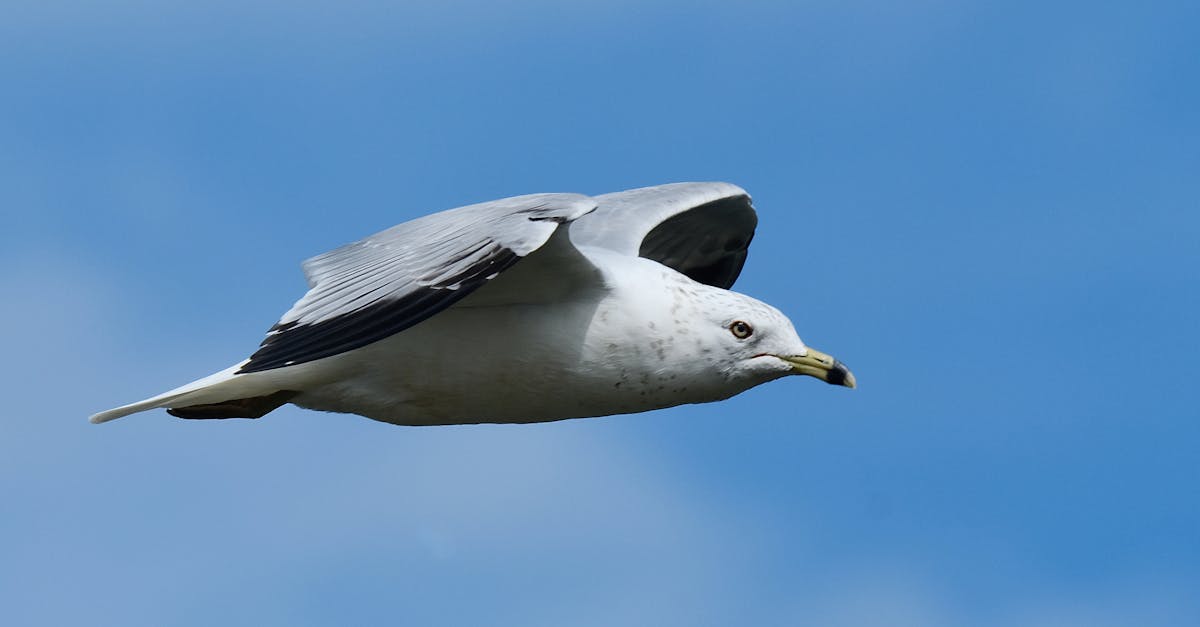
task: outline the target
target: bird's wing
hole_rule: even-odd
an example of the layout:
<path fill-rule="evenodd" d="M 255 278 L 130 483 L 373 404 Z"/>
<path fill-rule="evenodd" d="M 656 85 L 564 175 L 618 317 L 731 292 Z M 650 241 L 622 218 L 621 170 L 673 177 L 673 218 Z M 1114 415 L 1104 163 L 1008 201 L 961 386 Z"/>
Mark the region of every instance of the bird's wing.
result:
<path fill-rule="evenodd" d="M 561 225 L 575 220 L 596 208 L 595 200 L 579 194 L 533 194 L 462 207 L 415 219 L 306 261 L 303 266 L 311 288 L 270 330 L 262 345 L 241 368 L 238 373 L 256 372 L 307 362 L 352 350 L 400 332 L 446 309 L 544 245 Z"/>
<path fill-rule="evenodd" d="M 700 282 L 726 289 L 732 286 L 742 269 L 758 221 L 748 193 L 729 183 L 707 183 L 676 183 L 594 196 L 598 209 L 571 226 L 571 241 L 578 246 L 596 246 L 625 254 L 641 256 L 666 265 Z"/>

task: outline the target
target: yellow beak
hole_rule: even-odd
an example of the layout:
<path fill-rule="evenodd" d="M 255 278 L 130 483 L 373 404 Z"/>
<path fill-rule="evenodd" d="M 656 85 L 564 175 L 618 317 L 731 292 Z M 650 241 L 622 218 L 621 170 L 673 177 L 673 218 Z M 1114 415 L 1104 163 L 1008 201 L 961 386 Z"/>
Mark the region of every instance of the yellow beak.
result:
<path fill-rule="evenodd" d="M 831 356 L 810 347 L 805 356 L 779 356 L 785 361 L 792 364 L 792 373 L 797 374 L 812 376 L 834 385 L 840 385 L 851 388 L 856 388 L 856 382 L 853 375 L 844 364 Z"/>

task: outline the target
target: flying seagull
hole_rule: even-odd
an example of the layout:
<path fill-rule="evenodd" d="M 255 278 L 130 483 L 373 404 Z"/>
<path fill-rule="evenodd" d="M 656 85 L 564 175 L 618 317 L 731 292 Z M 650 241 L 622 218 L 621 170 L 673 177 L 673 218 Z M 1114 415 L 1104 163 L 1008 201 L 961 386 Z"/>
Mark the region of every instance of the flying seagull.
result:
<path fill-rule="evenodd" d="M 802 343 L 788 318 L 772 306 L 729 290 L 741 271 L 758 219 L 746 191 L 728 183 L 677 183 L 594 196 L 564 193 L 533 194 L 460 207 L 409 221 L 304 262 L 310 290 L 272 327 L 256 353 L 232 367 L 154 397 L 93 415 L 94 424 L 155 408 L 188 419 L 258 418 L 288 402 L 308 409 L 352 413 L 398 425 L 540 422 L 628 413 L 725 399 L 768 381 L 798 373 L 853 388 L 856 380 L 842 363 Z"/>

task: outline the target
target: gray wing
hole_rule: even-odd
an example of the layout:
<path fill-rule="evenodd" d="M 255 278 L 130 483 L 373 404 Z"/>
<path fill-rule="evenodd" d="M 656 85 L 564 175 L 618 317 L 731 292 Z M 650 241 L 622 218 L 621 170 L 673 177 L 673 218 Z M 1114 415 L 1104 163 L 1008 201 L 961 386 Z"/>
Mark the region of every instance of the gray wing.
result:
<path fill-rule="evenodd" d="M 672 268 L 699 282 L 726 289 L 733 285 L 743 266 L 757 223 L 757 217 L 748 194 L 738 186 L 726 183 L 676 183 L 594 196 L 598 206 L 596 211 L 572 225 L 570 233 L 572 242 L 577 246 L 595 246 L 650 259 Z"/>
<path fill-rule="evenodd" d="M 581 217 L 596 208 L 595 200 L 579 194 L 533 194 L 462 207 L 415 219 L 306 261 L 303 266 L 311 289 L 269 330 L 267 338 L 238 373 L 256 372 L 307 362 L 358 348 L 402 331 L 446 309 L 545 244 L 560 226 Z"/>

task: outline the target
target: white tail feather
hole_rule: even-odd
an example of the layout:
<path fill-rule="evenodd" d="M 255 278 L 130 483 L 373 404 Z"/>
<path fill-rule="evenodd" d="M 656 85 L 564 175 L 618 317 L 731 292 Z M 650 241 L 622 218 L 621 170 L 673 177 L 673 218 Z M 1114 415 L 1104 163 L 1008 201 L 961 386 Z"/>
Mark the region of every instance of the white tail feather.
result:
<path fill-rule="evenodd" d="M 246 362 L 242 362 L 229 368 L 153 397 L 137 402 L 94 414 L 90 418 L 91 423 L 98 424 L 136 413 L 152 409 L 222 402 L 227 400 L 261 394 L 262 379 L 251 374 L 238 375 L 234 374 Z"/>

